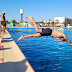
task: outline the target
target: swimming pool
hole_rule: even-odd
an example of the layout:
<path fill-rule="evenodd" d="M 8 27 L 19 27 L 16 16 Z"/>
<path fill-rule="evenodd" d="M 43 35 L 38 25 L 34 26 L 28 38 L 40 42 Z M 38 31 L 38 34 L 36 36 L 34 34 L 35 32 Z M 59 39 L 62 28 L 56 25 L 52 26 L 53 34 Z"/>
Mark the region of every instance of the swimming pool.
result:
<path fill-rule="evenodd" d="M 71 45 L 66 42 L 64 42 L 58 39 L 59 38 L 55 38 L 48 36 L 49 37 L 45 36 L 36 38 L 32 37 L 30 38 L 26 38 L 20 41 L 18 41 L 18 38 L 22 35 L 35 34 L 36 32 L 34 28 L 9 28 L 9 32 L 14 40 L 17 44 L 23 53 L 26 57 L 29 62 L 35 71 L 36 72 L 69 72 L 67 71 L 72 72 L 72 45 Z M 51 28 L 62 32 L 72 41 L 72 29 L 70 28 L 71 29 L 63 28 Z"/>

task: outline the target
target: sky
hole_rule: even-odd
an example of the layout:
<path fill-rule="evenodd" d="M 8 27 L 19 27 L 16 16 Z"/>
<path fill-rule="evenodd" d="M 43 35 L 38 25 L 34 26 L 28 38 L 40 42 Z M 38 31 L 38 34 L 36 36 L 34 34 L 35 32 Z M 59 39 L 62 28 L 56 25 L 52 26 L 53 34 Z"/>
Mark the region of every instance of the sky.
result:
<path fill-rule="evenodd" d="M 0 0 L 0 13 L 1 15 L 4 10 L 6 13 L 5 18 L 6 16 L 6 20 L 10 21 L 15 20 L 18 22 L 20 22 L 21 18 L 20 11 L 20 9 L 23 9 L 24 10 L 23 19 L 25 21 L 31 21 L 27 19 L 26 20 L 26 16 L 32 16 L 36 22 L 49 20 L 49 19 L 53 20 L 55 16 L 56 17 L 72 17 L 72 0 Z"/>

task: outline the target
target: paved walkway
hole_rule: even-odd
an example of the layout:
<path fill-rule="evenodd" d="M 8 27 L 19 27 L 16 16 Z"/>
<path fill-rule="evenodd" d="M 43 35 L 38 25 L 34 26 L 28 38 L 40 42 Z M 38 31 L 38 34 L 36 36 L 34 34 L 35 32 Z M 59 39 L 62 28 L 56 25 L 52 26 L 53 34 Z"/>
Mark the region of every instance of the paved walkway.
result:
<path fill-rule="evenodd" d="M 31 66 L 24 55 L 23 54 L 15 42 L 12 38 L 9 33 L 2 35 L 3 39 L 1 40 L 0 51 L 0 72 L 34 72 L 33 68 Z"/>

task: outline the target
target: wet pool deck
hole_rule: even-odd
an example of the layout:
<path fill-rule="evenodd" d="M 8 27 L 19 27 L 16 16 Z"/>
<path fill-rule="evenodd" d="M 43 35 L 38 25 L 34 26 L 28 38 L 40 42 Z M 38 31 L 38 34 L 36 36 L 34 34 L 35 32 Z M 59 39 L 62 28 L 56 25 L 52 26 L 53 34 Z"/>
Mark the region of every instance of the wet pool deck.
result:
<path fill-rule="evenodd" d="M 34 72 L 33 68 L 31 66 L 24 55 L 21 51 L 17 45 L 8 32 L 6 32 L 8 33 L 3 35 L 3 34 L 0 36 L 4 38 L 2 40 L 1 38 L 0 52 L 0 72 Z"/>

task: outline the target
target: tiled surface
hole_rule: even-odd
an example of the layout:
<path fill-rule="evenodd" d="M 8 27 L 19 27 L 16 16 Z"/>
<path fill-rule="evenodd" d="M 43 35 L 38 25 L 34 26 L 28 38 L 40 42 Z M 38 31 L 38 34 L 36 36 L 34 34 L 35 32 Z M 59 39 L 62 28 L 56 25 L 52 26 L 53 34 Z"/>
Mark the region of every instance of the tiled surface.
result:
<path fill-rule="evenodd" d="M 0 49 L 1 47 L 0 52 L 0 68 L 1 72 L 34 72 L 34 71 L 28 62 L 26 58 L 21 51 L 15 42 L 11 37 L 9 33 L 3 35 L 3 40 L 2 38 Z"/>
<path fill-rule="evenodd" d="M 0 72 L 4 72 L 4 64 L 3 63 L 4 59 L 4 55 L 3 46 L 0 46 Z"/>

